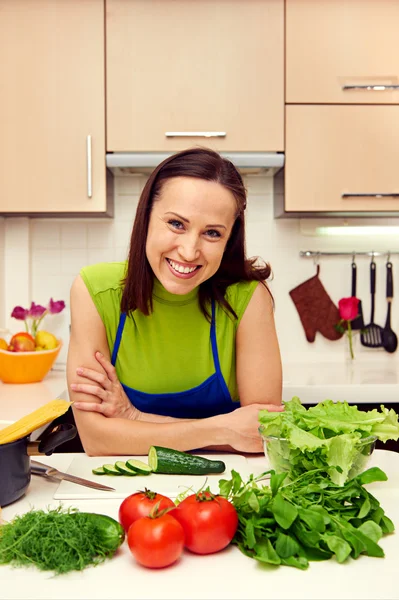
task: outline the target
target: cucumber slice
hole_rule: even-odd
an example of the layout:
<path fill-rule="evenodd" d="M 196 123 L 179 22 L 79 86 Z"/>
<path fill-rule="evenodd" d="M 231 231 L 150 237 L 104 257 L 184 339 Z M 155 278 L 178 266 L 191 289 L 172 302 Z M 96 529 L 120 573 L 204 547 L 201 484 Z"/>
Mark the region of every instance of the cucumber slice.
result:
<path fill-rule="evenodd" d="M 145 475 L 149 475 L 152 471 L 151 467 L 147 464 L 142 461 L 134 459 L 130 459 L 125 463 L 127 468 L 132 471 L 132 473 L 136 474 Z"/>
<path fill-rule="evenodd" d="M 148 463 L 154 473 L 174 474 L 182 474 L 203 475 L 215 473 L 223 473 L 226 467 L 224 462 L 219 460 L 213 460 L 163 447 L 151 446 L 148 455 Z"/>
<path fill-rule="evenodd" d="M 111 464 L 104 464 L 102 468 L 103 468 L 106 474 L 119 476 L 123 474 L 119 471 L 119 470 L 115 468 L 115 465 Z"/>
<path fill-rule="evenodd" d="M 96 475 L 105 475 L 107 474 L 103 467 L 99 467 L 99 468 L 92 469 L 92 473 Z"/>
<path fill-rule="evenodd" d="M 121 461 L 117 461 L 114 466 L 122 475 L 133 476 L 137 475 L 137 473 L 127 467 L 125 462 Z"/>

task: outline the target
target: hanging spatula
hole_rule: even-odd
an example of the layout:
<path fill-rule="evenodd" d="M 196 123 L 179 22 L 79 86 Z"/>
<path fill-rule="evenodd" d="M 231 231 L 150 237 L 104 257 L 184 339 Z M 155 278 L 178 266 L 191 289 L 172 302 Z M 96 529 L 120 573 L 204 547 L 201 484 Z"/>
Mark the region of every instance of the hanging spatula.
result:
<path fill-rule="evenodd" d="M 370 264 L 370 282 L 371 304 L 371 313 L 370 322 L 361 333 L 361 344 L 366 347 L 373 348 L 377 348 L 382 346 L 382 328 L 374 323 L 375 298 L 376 276 L 376 264 L 373 257 Z"/>
<path fill-rule="evenodd" d="M 359 299 L 358 310 L 358 314 L 351 322 L 351 326 L 352 330 L 360 330 L 364 329 L 364 321 L 362 307 L 362 303 Z M 357 280 L 357 266 L 354 260 L 351 265 L 352 270 L 351 291 L 351 296 L 356 298 Z"/>

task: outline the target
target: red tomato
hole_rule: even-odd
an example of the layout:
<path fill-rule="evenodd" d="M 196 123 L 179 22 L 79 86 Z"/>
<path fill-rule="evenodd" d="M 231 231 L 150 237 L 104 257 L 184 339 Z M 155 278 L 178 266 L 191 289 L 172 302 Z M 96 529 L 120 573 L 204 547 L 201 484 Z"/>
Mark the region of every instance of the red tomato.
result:
<path fill-rule="evenodd" d="M 135 521 L 130 527 L 128 531 L 127 541 L 131 552 L 138 562 L 146 567 L 153 568 L 161 568 L 172 564 L 181 556 L 184 546 L 184 533 L 183 528 L 177 520 L 169 514 L 164 514 L 160 516 L 150 517 L 143 517 Z"/>
<path fill-rule="evenodd" d="M 151 511 L 155 505 L 159 503 L 158 512 L 162 511 L 163 509 L 175 506 L 173 501 L 170 498 L 147 489 L 133 494 L 124 499 L 119 508 L 119 521 L 125 530 L 127 532 L 131 524 L 139 518 L 149 516 Z"/>
<path fill-rule="evenodd" d="M 192 495 L 184 499 L 171 514 L 180 522 L 183 527 L 185 536 L 185 546 L 191 551 L 198 554 L 208 554 L 217 552 L 224 548 L 230 543 L 234 536 L 238 526 L 238 518 L 237 513 L 233 505 L 223 497 L 214 495 L 209 492 L 201 492 Z"/>

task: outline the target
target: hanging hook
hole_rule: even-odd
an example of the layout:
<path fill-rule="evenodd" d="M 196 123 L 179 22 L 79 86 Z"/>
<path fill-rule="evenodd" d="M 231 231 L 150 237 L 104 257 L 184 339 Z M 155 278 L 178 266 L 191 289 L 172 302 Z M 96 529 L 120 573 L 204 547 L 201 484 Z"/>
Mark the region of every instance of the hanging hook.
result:
<path fill-rule="evenodd" d="M 390 263 L 390 258 L 391 254 L 389 250 L 387 253 L 387 263 Z"/>
<path fill-rule="evenodd" d="M 352 265 L 355 265 L 356 264 L 355 259 L 356 255 L 356 251 L 353 251 L 352 254 Z"/>
<path fill-rule="evenodd" d="M 371 253 L 371 257 L 372 257 L 371 259 L 371 263 L 374 263 L 375 262 L 374 257 L 375 254 L 373 250 Z"/>

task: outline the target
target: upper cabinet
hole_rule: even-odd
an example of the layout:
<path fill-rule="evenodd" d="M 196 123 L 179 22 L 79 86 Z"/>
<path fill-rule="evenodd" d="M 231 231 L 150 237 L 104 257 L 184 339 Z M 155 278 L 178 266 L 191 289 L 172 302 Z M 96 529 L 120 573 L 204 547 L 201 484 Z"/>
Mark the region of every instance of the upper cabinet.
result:
<path fill-rule="evenodd" d="M 106 0 L 107 131 L 107 151 L 177 151 L 192 145 L 206 145 L 221 151 L 283 151 L 284 145 L 284 0 Z"/>
<path fill-rule="evenodd" d="M 386 215 L 399 214 L 399 172 L 397 166 L 399 131 L 399 106 L 289 105 L 285 108 L 287 121 L 285 184 L 285 206 L 286 216 L 293 213 L 300 216 L 306 213 L 322 213 L 336 216 L 340 214 L 348 216 L 373 214 Z"/>
<path fill-rule="evenodd" d="M 286 103 L 395 104 L 399 103 L 399 48 L 398 44 L 399 2 L 395 0 L 286 0 Z"/>
<path fill-rule="evenodd" d="M 0 132 L 0 214 L 106 214 L 105 121 L 104 51 L 104 3 L 100 0 L 0 0 Z"/>

